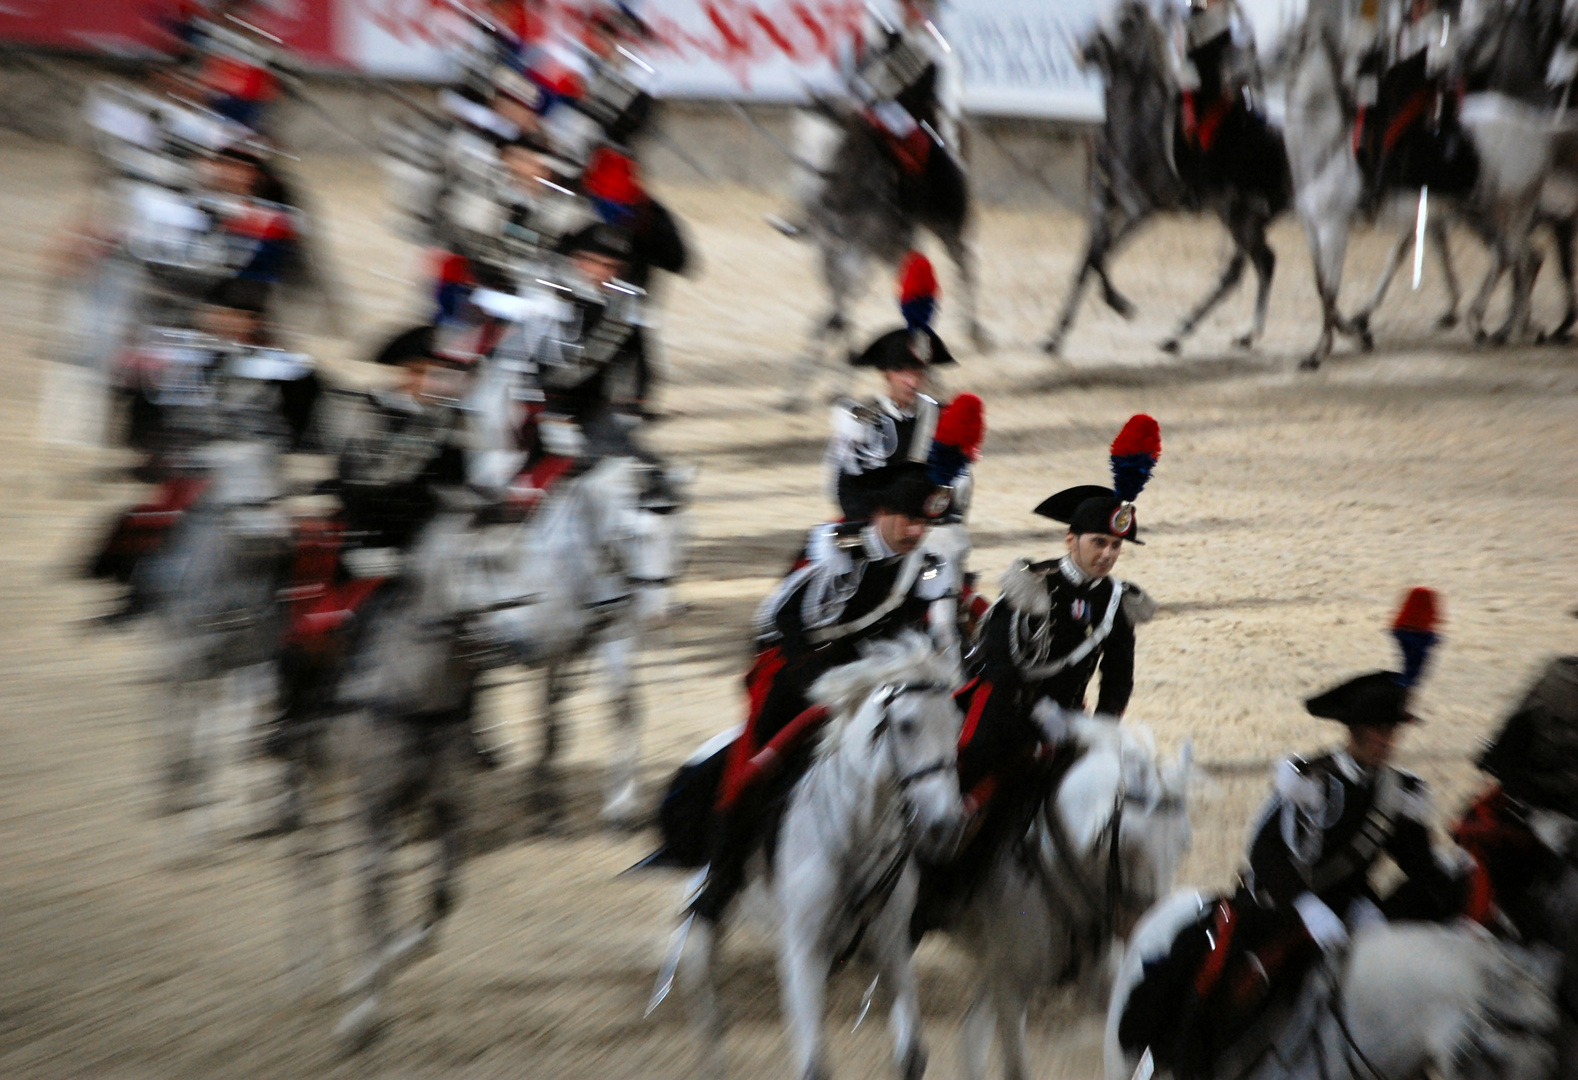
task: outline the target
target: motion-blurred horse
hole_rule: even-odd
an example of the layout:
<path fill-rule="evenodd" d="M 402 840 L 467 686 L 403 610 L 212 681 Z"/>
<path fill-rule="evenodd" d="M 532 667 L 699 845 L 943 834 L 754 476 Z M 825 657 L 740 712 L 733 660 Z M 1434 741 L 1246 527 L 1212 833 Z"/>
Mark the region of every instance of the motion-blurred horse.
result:
<path fill-rule="evenodd" d="M 1090 166 L 1091 184 L 1087 245 L 1058 318 L 1043 348 L 1050 354 L 1058 355 L 1073 323 L 1089 277 L 1094 274 L 1102 286 L 1104 302 L 1125 318 L 1133 317 L 1134 305 L 1114 287 L 1107 273 L 1107 258 L 1155 213 L 1208 207 L 1225 224 L 1235 248 L 1214 290 L 1190 312 L 1161 347 L 1171 353 L 1239 283 L 1247 262 L 1253 264 L 1258 281 L 1253 325 L 1234 342 L 1249 348 L 1263 332 L 1275 257 L 1265 238 L 1270 221 L 1288 208 L 1291 195 L 1281 134 L 1269 129 L 1268 145 L 1257 149 L 1250 164 L 1262 171 L 1253 184 L 1226 183 L 1196 190 L 1181 177 L 1175 161 L 1174 144 L 1180 90 L 1172 73 L 1167 39 L 1155 16 L 1142 0 L 1123 0 L 1116 9 L 1112 31 L 1098 29 L 1082 47 L 1082 62 L 1095 65 L 1104 78 L 1105 120 L 1093 143 Z"/>
<path fill-rule="evenodd" d="M 1042 804 L 1022 841 L 1004 846 L 948 930 L 975 960 L 980 977 L 963 1031 L 966 1076 L 978 1080 L 985 1074 L 995 1024 L 1006 1080 L 1025 1080 L 1029 1075 L 1025 1044 L 1025 1018 L 1030 1000 L 1039 988 L 1083 977 L 1089 986 L 1100 984 L 1109 971 L 1109 951 L 1150 905 L 1170 891 L 1176 869 L 1192 840 L 1187 804 L 1193 756 L 1187 746 L 1170 767 L 1158 762 L 1148 734 L 1100 717 L 1071 720 L 1073 741 L 1062 750 L 1079 756 Z"/>
<path fill-rule="evenodd" d="M 378 1030 L 382 993 L 399 969 L 432 949 L 437 926 L 452 908 L 466 840 L 462 764 L 470 753 L 469 714 L 477 678 L 484 671 L 517 663 L 542 664 L 584 647 L 632 602 L 635 528 L 630 519 L 638 499 L 634 470 L 628 459 L 609 459 L 562 486 L 528 529 L 511 524 L 474 527 L 473 512 L 459 507 L 442 513 L 424 530 L 396 583 L 385 592 L 350 663 L 338 697 L 350 710 L 350 764 L 357 790 L 361 835 L 358 865 L 366 962 L 344 991 L 349 1007 L 336 1032 L 352 1046 L 362 1044 Z M 390 915 L 390 888 L 400 825 L 421 809 L 431 816 L 425 833 L 438 843 L 438 857 L 420 916 L 407 929 L 397 932 Z M 313 844 L 305 843 L 299 851 L 299 874 L 307 895 L 320 887 Z"/>
<path fill-rule="evenodd" d="M 914 246 L 916 231 L 923 228 L 943 244 L 957 272 L 969 333 L 976 347 L 985 351 L 991 342 L 977 315 L 977 269 L 968 234 L 973 219 L 968 175 L 956 148 L 947 146 L 927 126 L 920 129 L 926 136 L 924 160 L 902 163 L 883 132 L 862 114 L 840 102 L 821 102 L 818 109 L 838 130 L 836 146 L 808 208 L 807 232 L 818 250 L 820 272 L 828 293 L 830 310 L 818 319 L 810 346 L 793 372 L 786 407 L 802 408 L 829 341 L 839 347 L 835 360 L 841 364 L 851 345 L 850 310 L 868 284 L 867 265 L 873 259 L 892 266 Z"/>
<path fill-rule="evenodd" d="M 1554 1075 L 1551 1037 L 1556 1025 L 1549 960 L 1502 944 L 1474 931 L 1427 924 L 1376 923 L 1358 932 L 1345 958 L 1312 971 L 1296 1001 L 1271 1011 L 1213 1064 L 1210 1075 L 1225 1080 L 1364 1080 L 1439 1077 L 1446 1080 L 1495 1077 L 1499 1080 L 1543 1080 Z M 1106 1080 L 1125 1080 L 1152 1073 L 1142 1061 L 1149 1050 L 1123 1047 L 1118 1026 L 1131 993 L 1143 977 L 1145 964 L 1164 956 L 1181 930 L 1199 918 L 1208 899 L 1188 889 L 1160 902 L 1137 926 L 1111 995 L 1105 1042 Z"/>
<path fill-rule="evenodd" d="M 920 634 L 908 634 L 898 640 L 876 643 L 861 660 L 830 671 L 813 686 L 811 698 L 832 711 L 812 765 L 790 794 L 770 864 L 762 868 L 776 904 L 780 980 L 798 1077 L 823 1080 L 830 1075 L 822 1032 L 826 979 L 836 963 L 862 950 L 873 959 L 892 991 L 891 1025 L 899 1074 L 906 1080 L 920 1080 L 926 1064 L 909 928 L 918 883 L 911 853 L 946 858 L 957 841 L 963 814 L 954 758 L 962 718 L 952 700 L 955 668 Z M 722 1024 L 716 990 L 717 928 L 693 918 L 678 970 L 692 1024 L 702 1047 L 704 1076 L 722 1077 Z"/>
<path fill-rule="evenodd" d="M 201 495 L 182 517 L 162 552 L 138 568 L 138 586 L 151 610 L 161 650 L 162 681 L 168 695 L 159 717 L 164 734 L 162 810 L 169 815 L 197 811 L 198 840 L 209 839 L 211 810 L 220 796 L 212 785 L 228 739 L 246 732 L 224 722 L 230 706 L 250 707 L 269 696 L 266 666 L 276 657 L 284 616 L 278 597 L 290 551 L 291 524 L 279 501 L 285 490 L 279 471 L 278 445 L 268 439 L 226 440 L 213 442 L 194 451 L 197 475 L 206 483 Z"/>

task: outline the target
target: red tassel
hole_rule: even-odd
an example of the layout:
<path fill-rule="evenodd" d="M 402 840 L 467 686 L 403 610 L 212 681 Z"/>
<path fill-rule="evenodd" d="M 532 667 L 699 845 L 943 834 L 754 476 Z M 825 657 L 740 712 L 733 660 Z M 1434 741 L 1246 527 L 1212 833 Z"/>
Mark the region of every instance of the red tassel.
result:
<path fill-rule="evenodd" d="M 935 433 L 935 442 L 957 448 L 973 459 L 985 436 L 984 404 L 981 398 L 971 393 L 961 394 L 941 410 Z"/>
<path fill-rule="evenodd" d="M 1393 624 L 1393 629 L 1426 632 L 1435 632 L 1441 617 L 1438 595 L 1435 591 L 1426 587 L 1416 587 L 1408 593 Z"/>
<path fill-rule="evenodd" d="M 583 172 L 582 189 L 587 196 L 626 206 L 636 205 L 645 201 L 646 195 L 640 184 L 635 164 L 631 159 L 607 147 L 602 147 L 595 152 Z"/>
<path fill-rule="evenodd" d="M 1155 459 L 1159 458 L 1161 451 L 1161 436 L 1158 422 L 1151 416 L 1144 414 L 1136 414 L 1129 419 L 1111 445 L 1110 454 L 1114 457 L 1128 457 L 1139 453 Z"/>
<path fill-rule="evenodd" d="M 929 259 L 918 251 L 911 251 L 904 258 L 900 266 L 899 279 L 899 298 L 901 306 L 921 297 L 935 297 L 938 293 L 938 285 L 935 273 Z"/>

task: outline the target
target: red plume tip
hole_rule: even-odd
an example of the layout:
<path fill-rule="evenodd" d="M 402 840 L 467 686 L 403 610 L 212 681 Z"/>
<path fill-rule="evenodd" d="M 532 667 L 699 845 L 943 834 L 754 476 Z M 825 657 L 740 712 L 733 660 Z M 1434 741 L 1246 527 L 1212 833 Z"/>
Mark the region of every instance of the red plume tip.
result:
<path fill-rule="evenodd" d="M 1110 452 L 1113 457 L 1126 457 L 1142 453 L 1154 459 L 1159 458 L 1161 451 L 1161 435 L 1158 422 L 1151 416 L 1137 413 L 1128 420 L 1112 444 Z"/>
<path fill-rule="evenodd" d="M 935 433 L 935 442 L 958 448 L 973 460 L 985 435 L 984 404 L 980 397 L 969 392 L 959 395 L 940 412 Z"/>
<path fill-rule="evenodd" d="M 1393 629 L 1426 632 L 1434 632 L 1441 620 L 1438 594 L 1428 587 L 1416 587 L 1407 594 L 1393 624 Z"/>
<path fill-rule="evenodd" d="M 582 189 L 589 196 L 622 205 L 637 205 L 647 198 L 640 182 L 637 166 L 629 157 L 604 146 L 596 151 L 583 172 Z"/>
<path fill-rule="evenodd" d="M 899 299 L 901 304 L 906 304 L 913 300 L 923 297 L 935 297 L 938 292 L 938 284 L 932 264 L 926 256 L 917 251 L 910 251 L 904 258 L 901 264 L 899 274 Z"/>

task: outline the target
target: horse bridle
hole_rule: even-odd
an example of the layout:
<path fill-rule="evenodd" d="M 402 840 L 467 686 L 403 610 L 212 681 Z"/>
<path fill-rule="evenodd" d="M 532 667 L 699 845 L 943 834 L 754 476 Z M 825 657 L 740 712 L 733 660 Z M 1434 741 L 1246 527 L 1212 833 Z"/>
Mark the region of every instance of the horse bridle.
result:
<path fill-rule="evenodd" d="M 952 694 L 953 686 L 935 682 L 907 682 L 885 685 L 878 693 L 878 702 L 883 714 L 872 730 L 872 743 L 882 738 L 887 744 L 889 762 L 895 775 L 892 782 L 899 792 L 899 803 L 903 818 L 903 840 L 896 845 L 893 855 L 869 887 L 850 899 L 847 906 L 856 921 L 856 930 L 849 944 L 839 952 L 834 965 L 847 961 L 859 947 L 872 920 L 891 896 L 912 854 L 913 842 L 909 831 L 917 817 L 907 795 L 908 789 L 920 780 L 954 770 L 957 756 L 941 757 L 906 773 L 900 773 L 890 733 L 892 727 L 890 707 L 896 699 L 906 694 Z"/>
<path fill-rule="evenodd" d="M 932 693 L 951 694 L 953 687 L 937 682 L 911 682 L 887 685 L 881 691 L 878 698 L 883 714 L 873 730 L 873 741 L 888 734 L 891 728 L 890 706 L 899 697 L 909 693 L 926 694 Z M 955 769 L 957 760 L 956 756 L 941 757 L 907 773 L 899 773 L 893 781 L 902 793 L 919 780 Z M 892 739 L 888 739 L 889 756 L 894 772 L 898 774 L 898 765 L 892 745 Z"/>

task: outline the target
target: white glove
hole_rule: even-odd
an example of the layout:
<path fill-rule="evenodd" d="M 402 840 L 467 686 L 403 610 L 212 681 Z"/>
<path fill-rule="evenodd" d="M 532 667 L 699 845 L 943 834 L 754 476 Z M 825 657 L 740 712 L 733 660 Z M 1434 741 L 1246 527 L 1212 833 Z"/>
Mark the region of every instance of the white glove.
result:
<path fill-rule="evenodd" d="M 1311 892 L 1305 892 L 1294 900 L 1294 906 L 1311 938 L 1325 952 L 1329 953 L 1337 951 L 1346 945 L 1349 939 L 1348 931 L 1341 919 L 1327 905 Z"/>
<path fill-rule="evenodd" d="M 1047 698 L 1043 698 L 1032 708 L 1031 719 L 1040 729 L 1044 739 L 1049 743 L 1055 744 L 1066 740 L 1071 734 L 1070 717 L 1071 713 Z"/>
<path fill-rule="evenodd" d="M 1380 924 L 1384 925 L 1388 920 L 1376 904 L 1367 897 L 1361 896 L 1354 899 L 1349 906 L 1346 925 L 1350 925 L 1355 933 L 1361 932 L 1370 926 Z"/>

